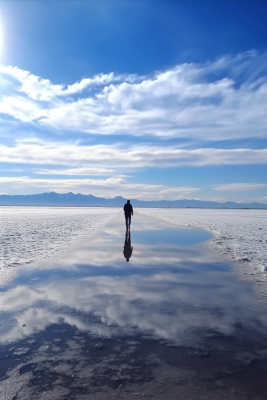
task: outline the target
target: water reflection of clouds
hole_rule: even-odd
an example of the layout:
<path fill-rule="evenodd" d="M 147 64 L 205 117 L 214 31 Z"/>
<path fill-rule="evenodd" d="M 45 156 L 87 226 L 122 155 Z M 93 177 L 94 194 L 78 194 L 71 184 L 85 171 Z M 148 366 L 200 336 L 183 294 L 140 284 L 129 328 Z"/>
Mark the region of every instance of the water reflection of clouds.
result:
<path fill-rule="evenodd" d="M 247 327 L 265 329 L 266 319 L 261 315 L 254 316 L 253 311 L 248 310 L 251 305 L 251 298 L 247 295 L 251 290 L 250 284 L 236 281 L 229 273 L 229 265 L 211 263 L 210 255 L 202 253 L 196 248 L 188 246 L 180 246 L 176 243 L 167 241 L 169 236 L 160 237 L 153 243 L 142 235 L 142 241 L 138 240 L 138 230 L 133 230 L 132 243 L 134 250 L 130 262 L 126 264 L 123 254 L 124 233 L 119 230 L 117 221 L 112 221 L 91 245 L 89 249 L 84 248 L 75 253 L 68 261 L 68 265 L 55 270 L 35 272 L 40 275 L 40 280 L 33 281 L 8 289 L 2 297 L 0 309 L 4 315 L 10 316 L 9 323 L 2 332 L 0 342 L 11 342 L 44 330 L 49 325 L 63 322 L 96 336 L 112 337 L 118 335 L 149 334 L 153 337 L 168 340 L 180 345 L 191 346 L 201 340 L 200 332 L 211 329 L 224 334 L 234 333 L 236 323 L 243 324 Z M 147 220 L 143 216 L 135 219 L 136 226 L 143 232 L 148 223 L 154 229 L 161 230 L 166 229 L 166 224 L 152 219 Z"/>
<path fill-rule="evenodd" d="M 71 278 L 55 282 L 40 282 L 33 287 L 21 286 L 9 290 L 2 299 L 0 311 L 14 314 L 12 326 L 1 337 L 1 342 L 11 342 L 36 332 L 44 330 L 50 324 L 64 322 L 81 330 L 87 331 L 94 335 L 109 337 L 116 335 L 140 333 L 150 333 L 153 337 L 166 339 L 181 345 L 191 345 L 196 342 L 200 331 L 211 329 L 224 334 L 230 334 L 234 332 L 236 322 L 243 324 L 248 328 L 258 327 L 258 322 L 265 324 L 266 320 L 259 316 L 256 318 L 248 309 L 251 305 L 247 292 L 249 285 L 245 284 L 240 292 L 240 282 L 233 280 L 230 286 L 227 274 L 223 271 L 217 271 L 213 274 L 209 271 L 198 273 L 199 265 L 195 263 L 191 265 L 192 274 L 180 273 L 161 272 L 148 276 L 137 275 L 123 276 L 102 276 L 86 277 L 73 280 Z M 90 320 L 90 315 L 99 317 L 99 322 Z M 26 323 L 26 327 L 21 326 Z"/>

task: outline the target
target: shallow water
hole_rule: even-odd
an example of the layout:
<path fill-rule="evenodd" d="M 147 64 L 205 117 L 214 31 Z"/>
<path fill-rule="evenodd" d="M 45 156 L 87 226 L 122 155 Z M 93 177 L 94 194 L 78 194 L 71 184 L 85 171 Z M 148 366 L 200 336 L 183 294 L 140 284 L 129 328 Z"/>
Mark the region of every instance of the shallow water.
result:
<path fill-rule="evenodd" d="M 267 394 L 266 375 L 267 369 L 266 306 L 257 302 L 251 282 L 239 282 L 233 274 L 230 263 L 212 261 L 212 255 L 201 250 L 200 242 L 210 239 L 213 235 L 199 229 L 179 228 L 138 213 L 134 217 L 130 236 L 125 234 L 123 217 L 122 213 L 107 224 L 96 239 L 72 254 L 68 254 L 65 264 L 48 269 L 22 269 L 15 280 L 1 289 L 0 349 L 1 355 L 0 380 L 0 399 L 87 399 L 136 398 L 145 396 L 160 399 L 184 398 L 213 399 L 265 399 Z"/>

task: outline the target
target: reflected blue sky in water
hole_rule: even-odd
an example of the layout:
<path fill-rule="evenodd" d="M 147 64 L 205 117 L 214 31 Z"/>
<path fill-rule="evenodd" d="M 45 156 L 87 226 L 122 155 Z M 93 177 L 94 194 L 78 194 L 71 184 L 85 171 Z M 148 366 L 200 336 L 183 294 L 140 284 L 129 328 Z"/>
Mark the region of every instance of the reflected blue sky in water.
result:
<path fill-rule="evenodd" d="M 199 246 L 195 246 L 198 242 L 211 238 L 211 234 L 200 230 L 176 228 L 146 216 L 137 214 L 134 219 L 131 234 L 133 252 L 129 263 L 126 263 L 123 253 L 125 234 L 122 221 L 118 218 L 109 223 L 96 239 L 67 258 L 65 267 L 57 267 L 45 270 L 23 270 L 17 279 L 7 286 L 2 293 L 1 305 L 2 323 L 1 343 L 10 343 L 43 331 L 50 325 L 64 323 L 89 333 L 93 336 L 110 338 L 123 335 L 148 335 L 156 339 L 163 339 L 177 345 L 188 346 L 197 346 L 202 340 L 206 333 L 212 330 L 224 335 L 234 335 L 237 323 L 260 333 L 265 332 L 266 320 L 264 312 L 256 312 L 252 309 L 257 307 L 251 283 L 239 281 L 231 274 L 231 264 L 213 262 L 212 255 L 205 253 Z"/>
<path fill-rule="evenodd" d="M 133 239 L 140 243 L 153 245 L 158 244 L 184 246 L 193 245 L 203 241 L 211 239 L 212 235 L 208 232 L 199 229 L 187 228 L 178 228 L 174 226 L 169 226 L 168 228 L 164 228 L 155 230 L 145 230 L 139 231 L 135 236 L 135 232 L 133 230 Z"/>

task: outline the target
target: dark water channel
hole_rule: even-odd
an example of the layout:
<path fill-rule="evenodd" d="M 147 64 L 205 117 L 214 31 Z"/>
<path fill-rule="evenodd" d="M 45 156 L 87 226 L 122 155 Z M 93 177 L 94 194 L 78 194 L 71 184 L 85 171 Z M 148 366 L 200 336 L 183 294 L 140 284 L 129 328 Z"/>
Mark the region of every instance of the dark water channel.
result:
<path fill-rule="evenodd" d="M 210 239 L 212 234 L 196 229 L 187 228 L 180 229 L 140 214 L 135 215 L 130 237 L 125 235 L 122 213 L 106 226 L 96 239 L 73 254 L 69 254 L 64 266 L 41 270 L 33 268 L 21 271 L 17 279 L 1 289 L 0 352 L 0 400 L 41 399 L 135 399 L 146 397 L 156 399 L 267 399 L 267 369 L 266 306 L 256 300 L 252 283 L 238 281 L 233 274 L 229 263 L 213 261 L 212 256 L 201 249 L 200 242 Z"/>

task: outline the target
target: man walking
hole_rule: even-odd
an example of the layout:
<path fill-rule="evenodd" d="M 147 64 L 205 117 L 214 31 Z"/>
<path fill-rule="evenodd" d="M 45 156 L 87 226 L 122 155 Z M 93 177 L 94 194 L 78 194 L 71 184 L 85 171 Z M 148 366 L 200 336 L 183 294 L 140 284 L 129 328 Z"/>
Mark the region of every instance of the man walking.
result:
<path fill-rule="evenodd" d="M 131 204 L 130 205 L 130 200 L 127 200 L 127 202 L 124 206 L 125 221 L 126 225 L 126 229 L 130 229 L 131 219 L 132 214 L 133 216 L 133 208 Z"/>

